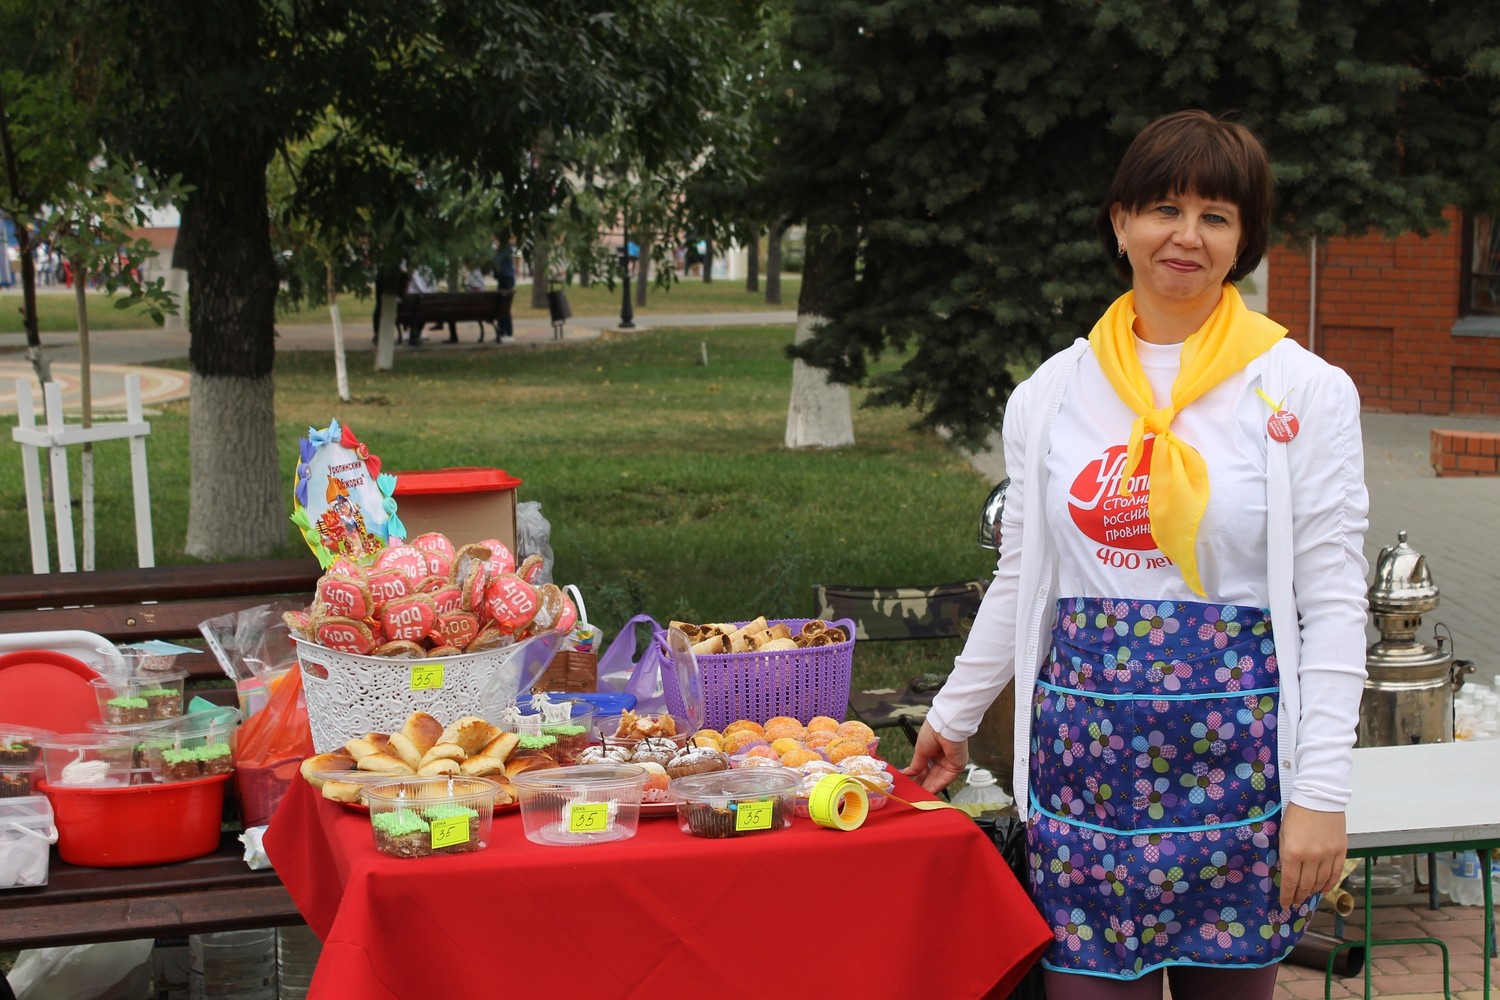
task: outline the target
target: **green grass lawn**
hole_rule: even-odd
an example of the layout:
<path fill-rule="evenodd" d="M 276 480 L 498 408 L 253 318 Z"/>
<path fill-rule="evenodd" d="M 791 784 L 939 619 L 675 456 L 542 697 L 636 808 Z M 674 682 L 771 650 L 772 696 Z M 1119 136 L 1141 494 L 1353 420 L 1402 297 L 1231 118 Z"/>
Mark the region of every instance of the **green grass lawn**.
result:
<path fill-rule="evenodd" d="M 782 278 L 782 306 L 765 305 L 763 291 L 746 292 L 743 280 L 717 280 L 708 284 L 697 278 L 680 281 L 667 288 L 649 285 L 647 306 L 632 306 L 638 316 L 647 317 L 653 314 L 716 313 L 770 309 L 795 309 L 801 278 L 793 275 Z M 140 309 L 117 309 L 114 300 L 101 292 L 87 295 L 90 330 L 99 331 L 151 328 L 155 323 Z M 573 284 L 567 290 L 569 303 L 576 316 L 616 315 L 620 310 L 622 290 L 598 282 L 585 289 Z M 76 306 L 73 294 L 39 294 L 37 298 L 38 326 L 41 332 L 67 332 L 77 330 Z M 21 293 L 15 288 L 0 293 L 0 333 L 23 333 Z M 374 306 L 373 296 L 343 295 L 339 300 L 341 319 L 348 323 L 370 320 Z M 278 321 L 290 324 L 328 323 L 327 307 L 278 310 Z M 512 312 L 516 319 L 548 319 L 548 310 L 530 308 L 531 285 L 521 285 Z"/>
<path fill-rule="evenodd" d="M 793 336 L 790 328 L 725 328 L 710 330 L 656 330 L 538 349 L 461 348 L 402 357 L 396 371 L 379 374 L 357 365 L 350 373 L 353 404 L 338 403 L 331 354 L 302 352 L 279 355 L 275 377 L 283 488 L 289 515 L 298 437 L 334 418 L 351 426 L 391 470 L 473 465 L 501 467 L 522 479 L 521 501 L 538 501 L 549 523 L 558 583 L 578 583 L 594 619 L 611 635 L 634 612 L 701 622 L 810 614 L 812 584 L 900 585 L 980 578 L 993 568 L 992 556 L 975 544 L 977 513 L 991 485 L 935 436 L 911 430 L 909 412 L 854 408 L 856 445 L 845 449 L 788 451 L 782 443 L 792 373 L 783 351 Z M 148 450 L 158 563 L 182 563 L 189 494 L 187 402 L 152 412 Z M 127 448 L 121 443 L 96 449 L 100 569 L 135 564 Z M 856 685 L 884 684 L 951 663 L 952 644 L 887 642 L 860 648 Z M 19 461 L 0 468 L 0 573 L 29 572 L 29 549 Z M 289 521 L 282 556 L 306 554 Z M 701 341 L 709 340 L 709 367 L 699 364 Z"/>

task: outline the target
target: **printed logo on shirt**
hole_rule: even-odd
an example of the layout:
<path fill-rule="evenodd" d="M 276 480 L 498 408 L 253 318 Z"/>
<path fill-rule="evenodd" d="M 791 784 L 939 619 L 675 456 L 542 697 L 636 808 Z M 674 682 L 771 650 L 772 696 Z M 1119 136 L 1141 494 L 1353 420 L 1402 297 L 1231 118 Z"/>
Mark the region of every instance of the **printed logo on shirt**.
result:
<path fill-rule="evenodd" d="M 1071 486 L 1068 501 L 1070 514 L 1075 524 L 1086 537 L 1103 545 L 1129 550 L 1148 551 L 1158 548 L 1150 532 L 1148 509 L 1150 486 L 1149 470 L 1154 438 L 1144 440 L 1142 458 L 1130 483 L 1130 496 L 1121 494 L 1121 477 L 1125 466 L 1128 449 L 1126 445 L 1115 445 L 1106 449 L 1102 456 L 1084 467 Z"/>

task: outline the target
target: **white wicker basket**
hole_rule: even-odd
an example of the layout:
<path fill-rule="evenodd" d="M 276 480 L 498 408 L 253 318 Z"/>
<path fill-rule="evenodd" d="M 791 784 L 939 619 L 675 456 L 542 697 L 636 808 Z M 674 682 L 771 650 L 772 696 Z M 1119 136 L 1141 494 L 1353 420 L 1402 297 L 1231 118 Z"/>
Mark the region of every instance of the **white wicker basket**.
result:
<path fill-rule="evenodd" d="M 397 659 L 342 653 L 298 638 L 296 642 L 314 747 L 318 753 L 334 752 L 352 738 L 371 732 L 397 732 L 412 712 L 425 711 L 445 725 L 467 714 L 494 718 L 506 702 L 518 694 L 523 674 L 535 677 L 533 670 L 546 665 L 529 663 L 528 651 L 550 659 L 554 644 L 535 645 L 541 635 L 498 650 L 428 659 Z"/>

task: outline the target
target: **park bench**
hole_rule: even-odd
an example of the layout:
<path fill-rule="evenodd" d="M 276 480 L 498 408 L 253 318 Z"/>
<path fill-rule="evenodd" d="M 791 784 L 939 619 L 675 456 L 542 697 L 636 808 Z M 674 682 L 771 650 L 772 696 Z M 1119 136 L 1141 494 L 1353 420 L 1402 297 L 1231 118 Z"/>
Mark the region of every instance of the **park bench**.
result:
<path fill-rule="evenodd" d="M 152 867 L 111 869 L 72 866 L 53 857 L 46 887 L 0 892 L 0 951 L 96 941 L 167 937 L 199 932 L 301 924 L 303 919 L 274 871 L 248 869 L 236 834 L 226 832 L 216 852 L 186 862 Z M 300 559 L 50 574 L 0 576 L 0 633 L 83 629 L 117 642 L 198 637 L 199 621 L 283 598 L 290 605 L 308 603 L 321 570 L 315 559 Z M 223 677 L 215 657 L 183 657 L 196 677 Z"/>
<path fill-rule="evenodd" d="M 514 292 L 475 291 L 451 293 L 434 292 L 412 293 L 401 296 L 398 300 L 396 321 L 399 339 L 400 331 L 404 330 L 409 343 L 415 344 L 422 340 L 422 332 L 428 324 L 444 324 L 449 328 L 449 343 L 458 343 L 455 323 L 460 322 L 477 322 L 480 328 L 479 343 L 484 340 L 484 324 L 488 322 L 495 326 L 495 337 L 498 342 L 500 323 L 509 317 L 514 297 Z"/>

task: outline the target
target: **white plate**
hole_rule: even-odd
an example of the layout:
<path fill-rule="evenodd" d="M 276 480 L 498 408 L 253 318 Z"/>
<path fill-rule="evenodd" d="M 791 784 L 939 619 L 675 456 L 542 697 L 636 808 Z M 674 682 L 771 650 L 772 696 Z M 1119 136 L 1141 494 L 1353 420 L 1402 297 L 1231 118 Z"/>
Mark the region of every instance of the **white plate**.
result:
<path fill-rule="evenodd" d="M 675 801 L 642 803 L 639 808 L 639 818 L 644 818 L 668 816 L 676 816 L 677 805 Z"/>

